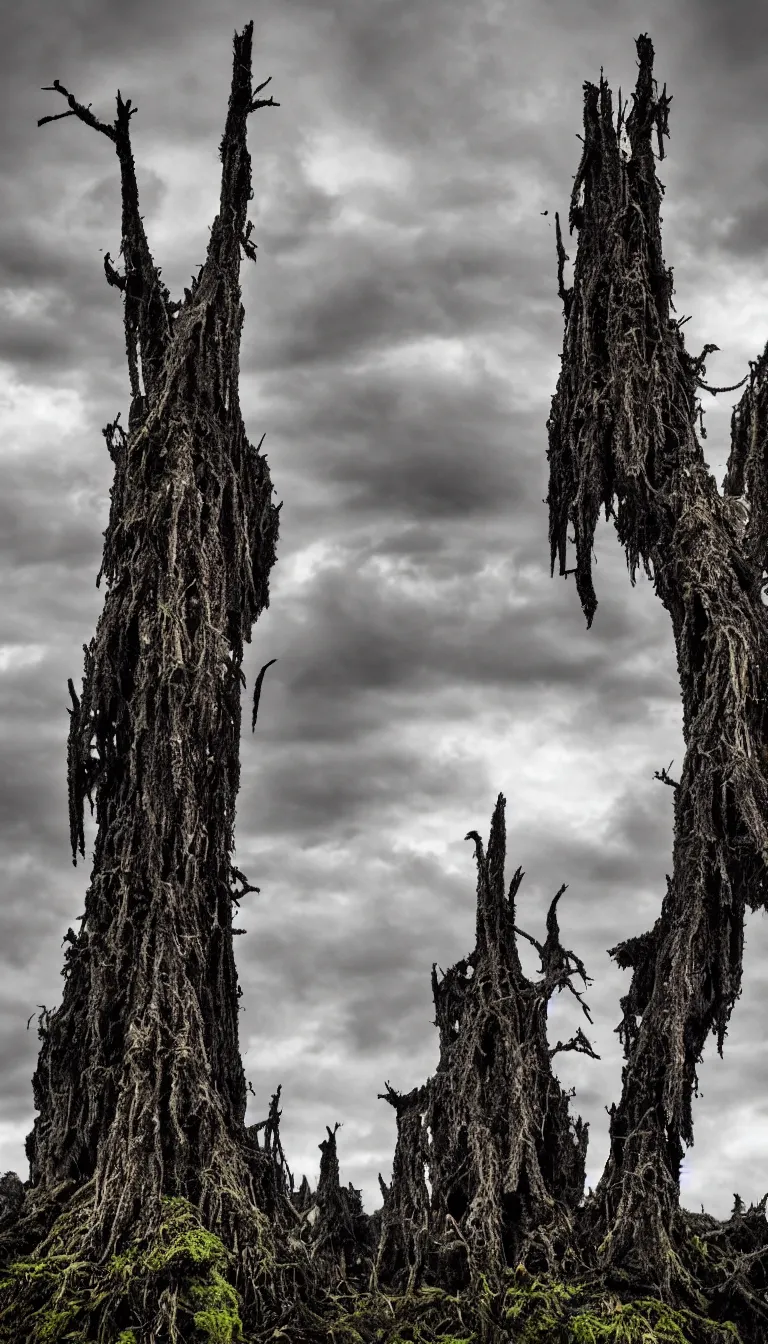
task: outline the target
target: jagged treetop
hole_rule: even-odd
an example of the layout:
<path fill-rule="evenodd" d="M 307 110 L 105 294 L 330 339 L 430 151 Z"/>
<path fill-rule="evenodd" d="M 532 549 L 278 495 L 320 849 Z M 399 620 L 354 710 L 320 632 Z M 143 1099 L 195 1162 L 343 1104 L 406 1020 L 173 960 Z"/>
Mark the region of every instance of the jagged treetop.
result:
<path fill-rule="evenodd" d="M 697 358 L 686 351 L 681 328 L 688 319 L 672 320 L 673 272 L 663 264 L 660 207 L 664 189 L 656 174 L 653 132 L 663 159 L 671 96 L 659 92 L 652 76 L 654 51 L 649 37 L 637 38 L 639 69 L 631 113 L 621 101 L 615 123 L 610 89 L 601 74 L 599 87 L 585 81 L 583 154 L 574 180 L 569 213 L 569 231 L 578 230 L 578 249 L 571 288 L 564 285 L 565 253 L 558 214 L 556 220 L 559 291 L 566 321 L 561 373 L 548 424 L 550 475 L 549 487 L 551 571 L 557 557 L 561 576 L 573 573 L 589 629 L 597 606 L 591 573 L 594 532 L 602 504 L 607 518 L 615 515 L 618 535 L 625 548 L 632 584 L 641 559 L 649 579 L 662 572 L 669 559 L 669 538 L 683 506 L 682 475 L 695 476 L 698 491 L 737 526 L 742 513 L 738 504 L 724 506 L 709 472 L 695 430 L 702 413 L 697 388 L 722 392 L 703 383 L 706 356 L 719 347 L 708 343 Z M 575 526 L 576 569 L 566 569 L 567 523 Z"/>
<path fill-rule="evenodd" d="M 125 263 L 125 274 L 121 277 L 111 264 L 110 252 L 103 257 L 107 280 L 125 294 L 125 337 L 133 404 L 141 397 L 140 374 L 143 380 L 147 410 L 156 403 L 174 324 L 185 304 L 172 301 L 150 251 L 139 207 L 139 196 L 130 137 L 130 118 L 139 110 L 117 92 L 117 113 L 114 123 L 103 123 L 56 79 L 45 91 L 55 90 L 67 99 L 70 111 L 38 119 L 38 126 L 74 115 L 113 142 L 120 162 L 122 193 L 122 241 L 120 251 Z M 252 198 L 250 157 L 246 145 L 246 120 L 256 108 L 280 106 L 271 98 L 257 97 L 271 80 L 267 79 L 252 91 L 251 61 L 253 21 L 234 37 L 233 74 L 225 130 L 218 151 L 223 165 L 219 212 L 212 225 L 207 258 L 190 290 L 185 290 L 187 308 L 206 271 L 213 268 L 239 272 L 239 245 L 255 261 L 255 246 L 250 242 L 251 224 L 246 225 L 247 202 Z M 223 363 L 232 365 L 231 340 L 239 341 L 239 328 L 226 323 L 217 333 Z"/>

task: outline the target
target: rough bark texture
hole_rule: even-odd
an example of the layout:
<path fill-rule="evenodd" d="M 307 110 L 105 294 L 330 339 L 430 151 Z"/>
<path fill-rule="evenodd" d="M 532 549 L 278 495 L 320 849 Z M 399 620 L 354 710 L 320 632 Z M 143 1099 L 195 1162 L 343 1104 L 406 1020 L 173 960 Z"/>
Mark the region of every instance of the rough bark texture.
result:
<path fill-rule="evenodd" d="M 0 1340 L 21 1344 L 267 1344 L 507 1342 L 632 1341 L 718 1344 L 765 1341 L 768 1270 L 764 1200 L 722 1222 L 679 1209 L 679 1160 L 692 1137 L 691 1098 L 707 1032 L 722 1042 L 740 984 L 744 911 L 764 906 L 767 831 L 766 613 L 760 597 L 768 559 L 768 349 L 754 365 L 733 421 L 733 446 L 722 497 L 708 472 L 695 432 L 704 359 L 686 353 L 662 256 L 652 133 L 667 134 L 668 97 L 655 95 L 650 40 L 638 39 L 640 69 L 632 114 L 614 125 L 608 85 L 585 85 L 585 143 L 570 210 L 580 241 L 572 289 L 563 287 L 565 253 L 557 219 L 559 286 L 567 317 L 562 371 L 549 422 L 551 558 L 565 570 L 567 524 L 575 528 L 577 588 L 589 625 L 596 611 L 590 556 L 600 505 L 613 514 L 633 579 L 640 558 L 673 620 L 683 701 L 686 756 L 675 794 L 674 871 L 654 930 L 616 945 L 611 955 L 634 973 L 619 1027 L 626 1054 L 621 1102 L 611 1109 L 611 1153 L 596 1193 L 582 1204 L 587 1133 L 551 1070 L 559 1050 L 595 1054 L 583 1033 L 549 1048 L 546 1009 L 553 992 L 572 986 L 584 964 L 560 943 L 555 894 L 542 944 L 515 925 L 519 867 L 505 893 L 505 800 L 498 795 L 487 851 L 473 830 L 478 876 L 475 950 L 432 982 L 440 1049 L 436 1074 L 404 1096 L 385 1084 L 398 1121 L 394 1168 L 381 1211 L 366 1216 L 358 1190 L 341 1186 L 335 1126 L 321 1143 L 319 1187 L 295 1186 L 280 1142 L 279 1086 L 263 1122 L 245 1127 L 246 1091 L 240 1053 L 231 907 L 252 888 L 231 861 L 238 780 L 242 648 L 267 600 L 279 520 L 266 461 L 247 441 L 239 409 L 240 247 L 251 257 L 246 117 L 268 101 L 251 90 L 252 24 L 236 37 L 219 209 L 204 265 L 182 303 L 171 302 L 144 237 L 129 137 L 130 104 L 118 95 L 116 123 L 103 125 L 57 82 L 72 114 L 114 142 L 122 171 L 124 276 L 105 258 L 106 279 L 123 292 L 131 403 L 127 436 L 116 421 L 104 431 L 116 469 L 102 568 L 108 588 L 79 699 L 70 680 L 69 791 L 73 856 L 84 855 L 84 799 L 97 809 L 93 868 L 79 934 L 68 931 L 62 1007 L 42 1012 L 28 1183 L 11 1172 L 0 1178 Z M 541 979 L 522 974 L 517 937 L 529 939 L 541 957 Z M 263 675 L 254 686 L 254 726 Z"/>
<path fill-rule="evenodd" d="M 359 1279 L 361 1275 L 370 1270 L 373 1247 L 371 1243 L 369 1217 L 363 1212 L 361 1193 L 350 1184 L 345 1188 L 341 1186 L 336 1140 L 337 1123 L 333 1129 L 326 1127 L 328 1137 L 319 1144 L 321 1155 L 319 1179 L 314 1201 L 318 1213 L 312 1240 L 312 1258 L 324 1262 L 322 1277 L 324 1283 L 331 1286 L 341 1281 Z"/>
<path fill-rule="evenodd" d="M 381 1229 L 377 1247 L 374 1282 L 401 1287 L 408 1293 L 412 1292 L 420 1280 L 430 1247 L 430 1193 L 424 1176 L 428 1157 L 428 1141 L 425 1122 L 428 1091 L 426 1086 L 414 1088 L 407 1094 L 398 1094 L 387 1081 L 385 1093 L 378 1096 L 393 1105 L 397 1119 L 397 1134 L 391 1182 L 388 1187 L 379 1174 L 379 1183 L 383 1199 L 381 1214 Z"/>
<path fill-rule="evenodd" d="M 614 519 L 633 581 L 640 560 L 672 620 L 681 689 L 686 754 L 675 798 L 673 871 L 654 930 L 611 949 L 617 963 L 634 971 L 620 1029 L 626 1057 L 621 1100 L 611 1111 L 609 1161 L 583 1219 L 603 1267 L 627 1266 L 668 1297 L 674 1279 L 688 1279 L 671 1242 L 684 1146 L 693 1142 L 691 1103 L 705 1039 L 715 1031 L 721 1055 L 729 1017 L 740 991 L 745 907 L 764 908 L 768 845 L 768 785 L 766 781 L 768 619 L 760 594 L 766 539 L 764 363 L 757 366 L 737 416 L 725 496 L 719 494 L 696 434 L 705 357 L 686 353 L 680 322 L 671 318 L 672 275 L 662 258 L 659 209 L 663 189 L 656 176 L 652 137 L 655 130 L 661 158 L 670 102 L 652 80 L 653 48 L 646 35 L 638 39 L 639 72 L 631 113 L 614 121 L 609 86 L 585 84 L 583 154 L 573 188 L 569 225 L 579 233 L 572 288 L 563 287 L 564 252 L 558 223 L 559 278 L 566 319 L 562 367 L 549 423 L 551 561 L 566 575 L 566 531 L 570 522 L 575 532 L 577 589 L 589 627 L 597 605 L 591 577 L 591 550 L 601 503 Z"/>
<path fill-rule="evenodd" d="M 388 1087 L 386 1098 L 397 1110 L 398 1136 L 392 1182 L 385 1194 L 377 1270 L 380 1280 L 408 1290 L 421 1281 L 453 1290 L 484 1277 L 498 1289 L 504 1269 L 522 1260 L 538 1271 L 557 1269 L 571 1240 L 573 1216 L 583 1194 L 588 1125 L 568 1114 L 568 1099 L 551 1070 L 551 1059 L 560 1050 L 574 1050 L 595 1055 L 581 1029 L 571 1041 L 547 1047 L 547 1001 L 565 986 L 581 1001 L 571 982 L 575 972 L 588 981 L 582 961 L 560 944 L 556 908 L 565 886 L 554 897 L 547 916 L 547 938 L 542 945 L 515 925 L 515 901 L 523 874 L 518 867 L 505 894 L 505 799 L 499 795 L 492 820 L 487 856 L 478 832 L 467 834 L 475 843 L 478 874 L 476 947 L 439 980 L 433 966 L 432 983 L 440 1041 L 438 1070 L 425 1086 L 401 1097 Z M 516 943 L 518 934 L 533 943 L 541 958 L 543 978 L 532 983 L 523 974 Z M 428 1204 L 423 1172 L 427 1164 L 432 1188 Z"/>
<path fill-rule="evenodd" d="M 102 567 L 108 586 L 95 637 L 86 649 L 82 697 L 70 687 L 69 792 L 72 847 L 84 856 L 83 800 L 95 806 L 98 831 L 81 929 L 69 935 L 62 1005 L 40 1019 L 41 1050 L 32 1088 L 38 1114 L 27 1142 L 30 1170 L 26 1232 L 35 1241 L 41 1208 L 53 1209 L 57 1192 L 86 1191 L 90 1200 L 86 1249 L 105 1264 L 129 1234 L 150 1235 L 160 1226 L 162 1196 L 185 1196 L 238 1253 L 242 1285 L 248 1293 L 260 1275 L 268 1223 L 289 1200 L 281 1165 L 245 1135 L 246 1085 L 238 1046 L 238 984 L 233 952 L 232 906 L 251 888 L 231 864 L 239 763 L 243 645 L 267 602 L 279 523 L 267 462 L 246 438 L 238 398 L 239 348 L 243 313 L 239 286 L 240 248 L 255 260 L 245 213 L 253 191 L 245 128 L 251 111 L 275 104 L 251 89 L 252 23 L 235 39 L 232 87 L 220 156 L 223 166 L 219 212 L 212 226 L 206 259 L 183 303 L 172 303 L 151 256 L 141 218 L 128 129 L 134 110 L 118 93 L 116 122 L 102 124 L 57 81 L 52 87 L 69 102 L 69 112 L 114 142 L 122 178 L 124 276 L 105 258 L 106 278 L 124 293 L 126 346 L 132 398 L 128 436 L 116 422 L 103 431 L 116 469 Z"/>

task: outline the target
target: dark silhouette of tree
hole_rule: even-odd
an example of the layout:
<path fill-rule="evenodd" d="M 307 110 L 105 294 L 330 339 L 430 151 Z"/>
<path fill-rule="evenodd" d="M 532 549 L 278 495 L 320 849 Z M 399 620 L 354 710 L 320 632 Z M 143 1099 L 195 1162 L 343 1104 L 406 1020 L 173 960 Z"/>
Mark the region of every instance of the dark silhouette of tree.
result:
<path fill-rule="evenodd" d="M 108 587 L 78 698 L 72 680 L 68 764 L 72 857 L 85 856 L 84 800 L 98 821 L 92 872 L 79 932 L 67 931 L 62 1006 L 41 1014 L 29 1180 L 0 1176 L 0 1339 L 19 1344 L 188 1344 L 458 1341 L 682 1340 L 705 1344 L 761 1343 L 768 1332 L 765 1199 L 723 1222 L 679 1208 L 680 1160 L 692 1137 L 691 1099 L 707 1033 L 723 1039 L 740 986 L 745 908 L 763 908 L 768 847 L 768 621 L 761 597 L 768 559 L 768 349 L 753 365 L 732 425 L 732 449 L 722 496 L 707 469 L 696 433 L 706 355 L 688 356 L 672 303 L 672 274 L 663 264 L 652 132 L 662 157 L 670 99 L 653 84 L 651 41 L 638 38 L 639 74 L 631 113 L 614 121 L 609 86 L 585 84 L 584 149 L 572 196 L 569 225 L 580 233 L 572 288 L 564 287 L 565 252 L 557 216 L 558 283 L 566 320 L 562 368 L 549 422 L 551 564 L 575 579 L 589 627 L 596 609 L 590 558 L 600 506 L 615 520 L 633 580 L 640 560 L 672 618 L 683 702 L 686 755 L 679 783 L 660 771 L 675 797 L 674 869 L 655 928 L 611 949 L 617 964 L 634 971 L 619 1030 L 626 1054 L 621 1101 L 610 1109 L 611 1152 L 598 1189 L 583 1200 L 588 1125 L 572 1118 L 551 1060 L 566 1049 L 597 1057 L 580 1027 L 567 1043 L 547 1044 L 547 1001 L 566 987 L 592 1021 L 572 978 L 589 982 L 582 960 L 561 945 L 555 894 L 542 944 L 515 924 L 520 867 L 505 893 L 505 797 L 498 795 L 486 853 L 476 830 L 477 913 L 475 950 L 432 981 L 440 1050 L 436 1074 L 404 1095 L 384 1085 L 398 1124 L 393 1173 L 380 1210 L 366 1216 L 358 1189 L 341 1186 L 336 1123 L 322 1142 L 318 1190 L 295 1185 L 280 1141 L 280 1086 L 263 1121 L 246 1127 L 231 907 L 254 888 L 231 862 L 239 757 L 243 646 L 267 601 L 279 525 L 266 458 L 247 441 L 239 407 L 240 249 L 255 260 L 246 213 L 252 190 L 245 128 L 251 111 L 276 104 L 251 88 L 252 23 L 235 37 L 232 85 L 223 141 L 221 198 L 205 261 L 182 302 L 173 303 L 150 254 L 141 217 L 129 133 L 132 105 L 118 94 L 116 122 L 103 124 L 56 80 L 69 112 L 114 142 L 122 173 L 122 275 L 105 255 L 106 280 L 123 293 L 131 402 L 127 435 L 116 420 L 103 431 L 116 470 L 101 570 Z M 541 978 L 531 982 L 521 971 L 519 936 L 537 948 Z M 575 528 L 576 570 L 566 570 L 567 525 Z M 252 728 L 266 671 L 254 685 Z"/>
<path fill-rule="evenodd" d="M 161 1197 L 184 1197 L 238 1255 L 238 1276 L 246 1294 L 254 1292 L 289 1195 L 284 1165 L 245 1128 L 246 1088 L 238 1041 L 238 983 L 233 952 L 232 906 L 252 888 L 231 864 L 238 785 L 243 644 L 267 603 L 279 525 L 267 460 L 246 438 L 238 397 L 240 335 L 244 315 L 239 284 L 240 251 L 256 260 L 245 212 L 253 194 L 245 128 L 253 110 L 278 104 L 251 88 L 252 23 L 235 40 L 232 83 L 220 157 L 223 166 L 219 212 L 212 224 L 206 259 L 182 302 L 172 302 L 149 250 L 141 215 L 128 125 L 136 109 L 118 93 L 115 123 L 102 123 L 57 81 L 51 86 L 70 104 L 67 112 L 112 141 L 119 159 L 122 185 L 122 276 L 104 259 L 106 278 L 123 293 L 131 402 L 128 435 L 116 420 L 103 431 L 115 468 L 101 570 L 108 586 L 96 634 L 87 648 L 81 698 L 70 680 L 69 797 L 72 849 L 84 856 L 83 800 L 96 810 L 97 835 L 81 930 L 69 931 L 62 1005 L 40 1017 L 41 1050 L 32 1088 L 38 1115 L 26 1143 L 31 1176 L 12 1244 L 60 1249 L 61 1229 L 43 1238 L 65 1203 L 88 1219 L 80 1249 L 105 1263 L 127 1240 L 155 1235 L 162 1221 Z M 175 1319 L 176 1295 L 172 1290 L 162 1304 L 155 1328 Z"/>
<path fill-rule="evenodd" d="M 768 834 L 768 786 L 765 751 L 768 734 L 768 617 L 761 596 L 768 524 L 765 460 L 765 358 L 756 364 L 733 422 L 733 446 L 722 496 L 706 464 L 697 433 L 705 359 L 716 347 L 708 344 L 697 358 L 685 351 L 681 320 L 672 319 L 672 271 L 663 264 L 659 213 L 663 188 L 656 176 L 653 135 L 662 158 L 670 99 L 652 80 L 653 46 L 645 34 L 638 39 L 639 74 L 629 117 L 621 105 L 615 122 L 607 82 L 584 84 L 584 143 L 570 206 L 570 227 L 579 233 L 572 288 L 564 287 L 564 248 L 557 218 L 559 288 L 566 314 L 562 366 L 549 422 L 551 571 L 558 558 L 561 575 L 573 573 L 589 628 L 597 606 L 591 575 L 591 554 L 600 505 L 614 518 L 633 584 L 639 560 L 671 618 L 679 671 L 686 752 L 679 783 L 674 784 L 674 855 L 660 916 L 651 931 L 610 949 L 618 964 L 633 971 L 619 1030 L 626 1054 L 620 1102 L 611 1109 L 609 1160 L 583 1220 L 604 1268 L 625 1266 L 669 1297 L 673 1282 L 691 1284 L 672 1236 L 679 1204 L 679 1175 L 684 1146 L 693 1142 L 691 1105 L 705 1039 L 715 1032 L 721 1056 L 730 1014 L 740 992 L 745 908 L 764 909 Z M 568 523 L 575 532 L 576 570 L 565 568 Z"/>
<path fill-rule="evenodd" d="M 524 1259 L 540 1271 L 556 1271 L 571 1240 L 574 1214 L 583 1195 L 588 1126 L 568 1114 L 568 1097 L 551 1071 L 551 1059 L 561 1050 L 575 1050 L 597 1058 L 583 1033 L 550 1049 L 546 1038 L 547 1004 L 555 992 L 567 987 L 590 1013 L 570 981 L 575 972 L 588 982 L 583 962 L 560 944 L 557 907 L 565 886 L 554 897 L 547 916 L 547 936 L 543 945 L 515 925 L 515 900 L 524 873 L 518 867 L 505 894 L 505 798 L 499 795 L 492 820 L 487 855 L 476 830 L 465 837 L 474 840 L 478 873 L 476 948 L 439 978 L 433 966 L 432 987 L 441 1046 L 437 1071 L 425 1086 L 401 1097 L 388 1085 L 385 1097 L 397 1112 L 398 1130 L 392 1184 L 383 1188 L 382 1232 L 376 1269 L 380 1279 L 404 1287 L 424 1282 L 451 1288 L 465 1287 L 482 1274 L 499 1290 L 504 1269 Z M 523 975 L 516 937 L 529 939 L 541 958 L 542 979 L 532 983 Z M 432 1187 L 429 1202 L 422 1174 L 427 1163 Z"/>
<path fill-rule="evenodd" d="M 310 1242 L 313 1260 L 318 1261 L 324 1285 L 334 1285 L 347 1280 L 358 1280 L 370 1271 L 372 1254 L 375 1249 L 371 1232 L 371 1220 L 363 1211 L 361 1193 L 350 1184 L 346 1188 L 341 1186 L 336 1134 L 341 1125 L 337 1122 L 333 1129 L 326 1125 L 327 1138 L 319 1144 L 321 1155 L 318 1188 L 311 1201 L 317 1212 L 317 1220 L 313 1226 Z"/>

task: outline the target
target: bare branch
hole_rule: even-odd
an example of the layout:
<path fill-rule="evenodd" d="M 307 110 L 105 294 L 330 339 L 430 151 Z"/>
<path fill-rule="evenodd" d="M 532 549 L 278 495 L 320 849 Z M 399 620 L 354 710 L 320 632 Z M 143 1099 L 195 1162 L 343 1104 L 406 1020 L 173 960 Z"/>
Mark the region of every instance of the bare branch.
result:
<path fill-rule="evenodd" d="M 277 661 L 277 659 L 272 659 L 261 668 L 255 683 L 252 714 L 252 732 L 255 731 L 263 681 L 267 669 Z"/>
<path fill-rule="evenodd" d="M 58 120 L 68 116 L 75 115 L 86 124 L 108 137 L 113 142 L 117 142 L 117 132 L 116 127 L 100 121 L 90 112 L 91 103 L 86 107 L 79 103 L 57 79 L 51 86 L 42 86 L 42 91 L 56 91 L 66 98 L 71 110 L 65 113 L 44 117 L 37 121 L 38 127 L 52 121 Z M 130 104 L 130 99 L 125 109 L 127 116 L 133 115 L 133 111 L 128 111 Z M 118 91 L 118 106 L 120 106 L 120 96 Z"/>
<path fill-rule="evenodd" d="M 597 1060 L 601 1058 L 593 1049 L 590 1043 L 579 1027 L 575 1036 L 565 1043 L 557 1042 L 556 1046 L 549 1049 L 549 1056 L 551 1060 L 558 1052 L 574 1051 L 586 1054 Z"/>
<path fill-rule="evenodd" d="M 668 771 L 673 763 L 673 761 L 670 762 L 670 767 L 655 772 L 653 777 L 676 789 L 679 789 L 679 783 L 675 781 L 668 775 Z"/>

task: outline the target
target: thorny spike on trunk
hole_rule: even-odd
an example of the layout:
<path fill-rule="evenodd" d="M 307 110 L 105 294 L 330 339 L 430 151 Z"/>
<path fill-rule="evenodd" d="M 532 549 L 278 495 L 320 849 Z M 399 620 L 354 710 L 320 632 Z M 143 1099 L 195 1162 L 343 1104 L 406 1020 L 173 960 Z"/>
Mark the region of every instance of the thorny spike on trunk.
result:
<path fill-rule="evenodd" d="M 602 1179 L 583 1216 L 590 1237 L 601 1240 L 601 1265 L 631 1265 L 666 1296 L 683 1272 L 669 1242 L 678 1202 L 682 1146 L 692 1144 L 691 1098 L 706 1036 L 716 1030 L 720 1054 L 733 1004 L 740 993 L 745 905 L 764 909 L 768 834 L 768 790 L 765 761 L 768 624 L 759 589 L 765 557 L 765 362 L 756 367 L 736 418 L 728 481 L 730 492 L 749 491 L 747 499 L 720 496 L 695 433 L 707 347 L 697 359 L 686 353 L 680 323 L 671 319 L 672 272 L 663 266 L 659 212 L 662 188 L 656 177 L 652 133 L 662 155 L 670 98 L 655 91 L 652 42 L 644 35 L 637 40 L 639 71 L 632 110 L 626 122 L 629 156 L 621 149 L 622 108 L 615 126 L 607 82 L 584 85 L 584 148 L 571 199 L 570 224 L 579 231 L 572 289 L 563 286 L 564 249 L 557 220 L 558 272 L 566 319 L 561 372 L 549 420 L 551 558 L 565 575 L 567 523 L 575 528 L 577 588 L 589 627 L 597 605 L 591 578 L 591 550 L 600 507 L 613 514 L 633 582 L 640 559 L 672 621 L 682 693 L 686 755 L 675 797 L 674 870 L 653 932 L 617 945 L 611 955 L 634 972 L 620 1028 L 626 1051 L 621 1102 L 611 1112 L 611 1151 Z M 746 502 L 754 509 L 745 534 Z"/>
<path fill-rule="evenodd" d="M 556 906 L 564 888 L 552 900 L 547 919 L 547 938 L 543 946 L 515 926 L 515 900 L 523 875 L 519 867 L 504 895 L 505 836 L 504 796 L 498 795 L 486 857 L 477 831 L 466 836 L 475 840 L 478 875 L 476 948 L 439 980 L 433 967 L 433 993 L 441 1045 L 437 1073 L 421 1088 L 401 1098 L 388 1086 L 386 1097 L 398 1112 L 398 1141 L 392 1183 L 385 1196 L 377 1274 L 382 1281 L 410 1288 L 421 1279 L 447 1287 L 462 1286 L 484 1273 L 498 1285 L 503 1268 L 524 1259 L 530 1268 L 556 1270 L 569 1245 L 573 1216 L 583 1194 L 588 1125 L 568 1114 L 568 1098 L 551 1072 L 551 1058 L 561 1048 L 595 1055 L 583 1034 L 550 1050 L 547 1043 L 546 1008 L 552 993 L 566 987 L 582 1002 L 570 979 L 575 972 L 588 982 L 582 961 L 560 945 Z M 516 943 L 518 933 L 532 941 L 541 955 L 543 978 L 533 984 L 523 975 Z M 425 1159 L 433 1185 L 428 1218 L 424 1205 L 423 1172 Z"/>

